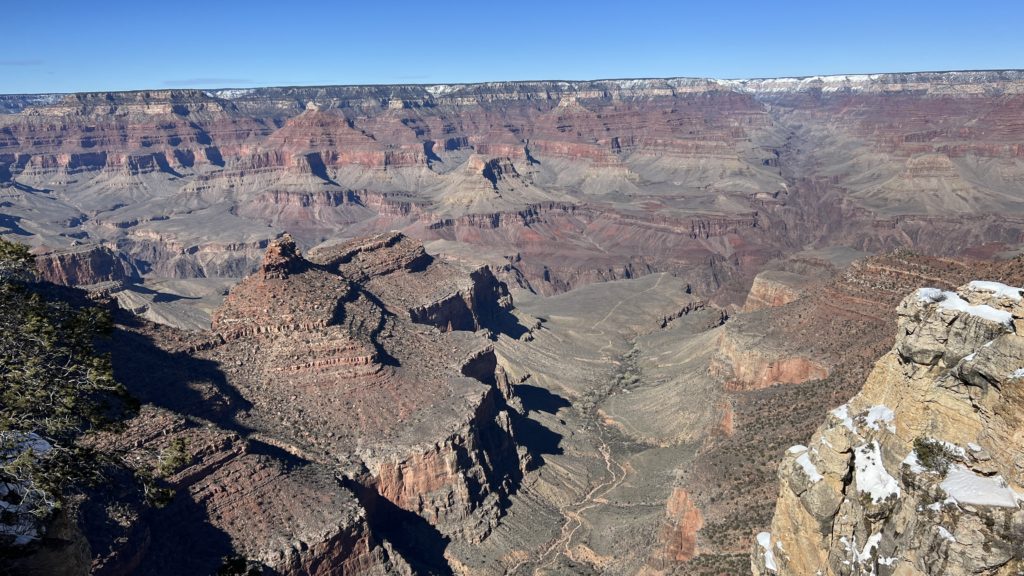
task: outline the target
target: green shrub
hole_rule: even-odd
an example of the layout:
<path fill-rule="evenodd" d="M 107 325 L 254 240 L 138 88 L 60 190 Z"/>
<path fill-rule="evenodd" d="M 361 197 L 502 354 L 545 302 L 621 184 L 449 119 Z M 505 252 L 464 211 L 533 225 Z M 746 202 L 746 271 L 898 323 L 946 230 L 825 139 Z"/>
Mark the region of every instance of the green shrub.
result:
<path fill-rule="evenodd" d="M 113 322 L 106 310 L 78 301 L 78 296 L 51 285 L 35 284 L 34 260 L 27 247 L 0 239 L 0 442 L 0 482 L 14 485 L 39 506 L 31 512 L 41 518 L 59 506 L 60 498 L 69 485 L 94 479 L 101 467 L 95 454 L 76 444 L 76 439 L 88 429 L 109 423 L 126 396 L 122 387 L 114 380 L 109 358 L 96 352 L 96 339 L 109 335 Z M 44 439 L 49 448 L 41 452 L 25 448 L 31 438 Z M 18 505 L 26 505 L 30 502 L 22 498 Z"/>
<path fill-rule="evenodd" d="M 936 440 L 924 437 L 917 437 L 914 441 L 913 445 L 919 462 L 922 466 L 929 470 L 943 474 L 947 472 L 950 465 L 956 458 L 955 452 L 941 442 Z"/>

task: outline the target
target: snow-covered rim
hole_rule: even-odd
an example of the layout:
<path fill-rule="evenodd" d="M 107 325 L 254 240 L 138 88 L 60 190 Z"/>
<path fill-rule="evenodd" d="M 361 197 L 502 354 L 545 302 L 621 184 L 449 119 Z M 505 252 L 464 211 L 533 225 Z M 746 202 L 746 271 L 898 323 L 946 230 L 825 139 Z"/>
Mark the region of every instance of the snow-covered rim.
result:
<path fill-rule="evenodd" d="M 286 89 L 309 90 L 331 88 L 350 88 L 354 89 L 387 86 L 400 86 L 422 90 L 435 97 L 472 91 L 478 88 L 515 88 L 526 89 L 543 85 L 558 90 L 603 89 L 611 86 L 623 91 L 642 90 L 659 87 L 672 88 L 690 88 L 704 86 L 754 94 L 765 94 L 819 90 L 825 93 L 844 90 L 857 91 L 890 91 L 903 85 L 929 83 L 939 88 L 972 85 L 1024 82 L 1024 69 L 1001 70 L 964 70 L 822 75 L 803 77 L 755 78 L 720 79 L 703 77 L 635 78 L 576 80 L 523 80 L 464 83 L 371 85 L 350 84 L 293 86 L 264 86 L 252 88 L 226 88 L 202 90 L 208 96 L 230 100 L 268 89 Z M 0 98 L 20 99 L 28 106 L 55 104 L 70 93 L 39 93 L 35 94 L 0 94 Z M 175 89 L 157 88 L 122 91 L 100 91 L 104 94 L 156 91 L 176 91 L 196 89 L 196 87 Z M 1013 92 L 1024 92 L 1024 85 Z"/>

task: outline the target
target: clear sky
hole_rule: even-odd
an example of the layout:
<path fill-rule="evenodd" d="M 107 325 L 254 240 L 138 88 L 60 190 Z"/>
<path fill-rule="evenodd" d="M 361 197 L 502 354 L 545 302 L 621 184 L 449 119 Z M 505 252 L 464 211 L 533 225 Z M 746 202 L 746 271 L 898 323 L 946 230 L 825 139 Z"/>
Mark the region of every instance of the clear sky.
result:
<path fill-rule="evenodd" d="M 482 0 L 471 2 L 373 0 L 343 1 L 178 0 L 88 1 L 13 0 L 0 6 L 0 93 L 20 93 L 196 87 L 240 87 L 277 85 L 477 82 L 499 80 L 694 76 L 728 78 L 928 70 L 1024 68 L 1024 1 L 1018 0 L 911 0 L 641 1 Z"/>

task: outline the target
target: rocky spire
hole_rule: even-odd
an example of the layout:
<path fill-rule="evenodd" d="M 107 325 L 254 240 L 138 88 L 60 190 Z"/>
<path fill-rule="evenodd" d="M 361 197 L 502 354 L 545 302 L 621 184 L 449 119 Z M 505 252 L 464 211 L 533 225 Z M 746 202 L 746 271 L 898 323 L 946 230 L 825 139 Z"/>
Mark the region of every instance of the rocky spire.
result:
<path fill-rule="evenodd" d="M 308 266 L 308 262 L 303 257 L 293 238 L 287 232 L 280 237 L 274 240 L 268 245 L 259 272 L 263 278 L 285 278 L 290 275 L 300 272 Z"/>

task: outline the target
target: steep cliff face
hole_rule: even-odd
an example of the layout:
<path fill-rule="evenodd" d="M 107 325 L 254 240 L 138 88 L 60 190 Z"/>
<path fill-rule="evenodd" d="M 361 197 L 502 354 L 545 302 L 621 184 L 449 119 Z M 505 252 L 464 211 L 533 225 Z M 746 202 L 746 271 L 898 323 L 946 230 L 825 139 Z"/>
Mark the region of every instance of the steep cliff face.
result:
<path fill-rule="evenodd" d="M 770 308 L 782 306 L 798 299 L 802 296 L 802 288 L 811 283 L 807 277 L 796 274 L 778 271 L 764 271 L 755 276 L 743 307 L 743 311 L 753 311 L 763 308 Z"/>
<path fill-rule="evenodd" d="M 127 259 L 105 246 L 86 244 L 43 253 L 36 256 L 36 265 L 41 279 L 52 283 L 71 286 L 90 285 L 111 281 L 122 282 L 138 279 L 139 273 Z"/>
<path fill-rule="evenodd" d="M 1024 399 L 1021 388 L 1024 360 L 1022 290 L 993 282 L 971 282 L 952 292 L 933 288 L 919 289 L 901 302 L 895 347 L 878 362 L 857 397 L 831 412 L 807 445 L 789 448 L 779 468 L 780 489 L 771 531 L 759 534 L 751 557 L 754 574 L 1018 574 L 1024 567 L 1024 445 L 1022 441 Z"/>

